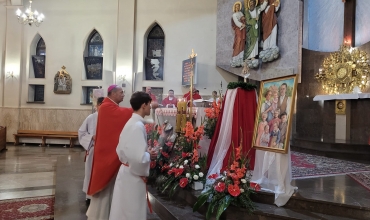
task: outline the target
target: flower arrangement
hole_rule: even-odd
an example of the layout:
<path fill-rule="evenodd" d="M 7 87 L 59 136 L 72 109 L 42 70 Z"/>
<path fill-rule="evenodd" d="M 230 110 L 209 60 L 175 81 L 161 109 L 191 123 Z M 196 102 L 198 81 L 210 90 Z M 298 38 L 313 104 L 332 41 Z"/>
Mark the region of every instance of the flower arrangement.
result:
<path fill-rule="evenodd" d="M 191 123 L 187 121 L 184 131 L 185 133 L 178 138 L 178 144 L 176 148 L 174 148 L 174 156 L 170 158 L 170 163 L 163 166 L 163 169 L 168 172 L 157 178 L 157 184 L 162 192 L 169 190 L 169 195 L 172 196 L 178 187 L 183 188 L 189 187 L 192 183 L 196 181 L 205 182 L 206 164 L 206 156 L 199 155 L 198 149 L 200 148 L 199 143 L 204 134 L 204 129 L 203 125 L 199 126 L 198 128 L 194 129 Z"/>
<path fill-rule="evenodd" d="M 204 130 L 206 135 L 211 139 L 212 138 L 215 131 L 216 126 L 219 114 L 220 114 L 221 108 L 221 98 L 217 103 L 215 100 L 212 104 L 212 108 L 207 108 L 204 110 L 206 114 L 206 117 L 204 122 L 205 124 Z"/>
<path fill-rule="evenodd" d="M 247 174 L 249 164 L 249 160 L 247 156 L 249 152 L 245 155 L 242 155 L 242 143 L 240 146 L 235 149 L 233 145 L 233 151 L 229 159 L 229 165 L 225 170 L 221 170 L 221 175 L 213 174 L 207 177 L 210 179 L 214 179 L 214 183 L 211 185 L 209 190 L 199 196 L 197 201 L 193 207 L 193 211 L 196 211 L 208 201 L 210 202 L 206 214 L 206 219 L 210 219 L 212 213 L 216 210 L 216 219 L 218 220 L 223 212 L 227 209 L 230 204 L 240 207 L 246 208 L 251 213 L 254 209 L 254 204 L 249 195 L 254 192 L 250 185 L 250 174 Z"/>
<path fill-rule="evenodd" d="M 169 141 L 164 140 L 160 140 L 161 137 L 163 137 L 163 133 L 165 128 L 165 125 L 161 126 L 162 125 L 146 124 L 145 127 L 147 134 L 148 147 L 155 148 L 157 149 L 158 153 L 156 160 L 152 161 L 150 164 L 150 172 L 149 179 L 154 179 L 161 173 L 165 172 L 167 169 L 169 162 L 171 152 L 173 148 L 173 143 Z"/>

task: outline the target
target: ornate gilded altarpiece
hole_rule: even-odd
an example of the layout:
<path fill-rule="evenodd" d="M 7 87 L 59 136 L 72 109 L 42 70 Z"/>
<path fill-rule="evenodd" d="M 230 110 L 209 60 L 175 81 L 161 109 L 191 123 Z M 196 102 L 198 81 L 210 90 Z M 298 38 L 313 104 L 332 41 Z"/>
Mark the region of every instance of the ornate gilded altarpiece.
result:
<path fill-rule="evenodd" d="M 65 70 L 66 68 L 67 67 L 63 66 L 60 71 L 58 71 L 54 78 L 54 93 L 57 94 L 70 94 L 72 90 L 72 79 L 69 73 Z"/>

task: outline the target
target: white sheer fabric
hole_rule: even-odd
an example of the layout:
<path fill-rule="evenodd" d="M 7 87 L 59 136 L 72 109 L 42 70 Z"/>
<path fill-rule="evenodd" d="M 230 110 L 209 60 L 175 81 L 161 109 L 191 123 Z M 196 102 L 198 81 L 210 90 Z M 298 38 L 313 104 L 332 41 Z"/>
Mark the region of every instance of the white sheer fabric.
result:
<path fill-rule="evenodd" d="M 261 186 L 261 190 L 270 192 L 275 193 L 275 203 L 278 207 L 283 206 L 287 203 L 291 196 L 298 188 L 291 185 L 292 176 L 291 175 L 291 154 L 289 148 L 288 154 L 283 154 L 270 152 L 266 151 L 256 150 L 255 164 L 252 178 L 251 182 L 257 183 Z"/>
<path fill-rule="evenodd" d="M 223 161 L 225 157 L 231 142 L 232 127 L 233 111 L 235 99 L 237 93 L 237 89 L 227 90 L 227 93 L 225 103 L 223 109 L 223 115 L 222 122 L 214 153 L 212 157 L 212 161 L 209 169 L 207 175 L 207 176 L 217 173 L 218 175 L 223 165 Z M 213 184 L 214 180 L 207 178 L 206 186 Z M 204 191 L 208 190 L 207 186 Z M 207 155 L 210 156 L 212 155 Z"/>

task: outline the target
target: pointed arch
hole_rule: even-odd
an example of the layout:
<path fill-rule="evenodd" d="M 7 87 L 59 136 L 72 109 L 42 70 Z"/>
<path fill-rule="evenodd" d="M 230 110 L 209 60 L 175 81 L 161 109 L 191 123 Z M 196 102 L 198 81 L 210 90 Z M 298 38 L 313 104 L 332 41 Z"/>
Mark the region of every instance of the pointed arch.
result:
<path fill-rule="evenodd" d="M 95 29 L 93 29 L 90 33 L 89 37 L 88 37 L 85 45 L 84 58 L 85 69 L 86 75 L 86 79 L 100 80 L 102 79 L 103 61 L 104 42 L 102 37 L 100 33 Z"/>
<path fill-rule="evenodd" d="M 32 68 L 30 68 L 30 72 L 29 76 L 32 78 L 45 78 L 45 73 L 46 53 L 46 44 L 42 36 L 38 33 L 37 33 L 31 42 L 30 53 L 32 61 L 31 64 Z"/>
<path fill-rule="evenodd" d="M 145 80 L 163 80 L 163 70 L 165 46 L 165 34 L 161 26 L 155 21 L 150 25 L 145 34 L 145 40 L 144 38 L 145 46 L 144 56 L 145 64 Z"/>

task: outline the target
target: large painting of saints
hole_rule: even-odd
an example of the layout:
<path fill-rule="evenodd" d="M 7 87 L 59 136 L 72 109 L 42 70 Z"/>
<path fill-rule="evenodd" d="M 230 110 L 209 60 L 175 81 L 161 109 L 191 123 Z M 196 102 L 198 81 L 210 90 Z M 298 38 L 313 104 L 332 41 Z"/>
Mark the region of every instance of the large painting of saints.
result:
<path fill-rule="evenodd" d="M 253 142 L 253 147 L 257 149 L 281 153 L 287 153 L 289 145 L 290 131 L 295 100 L 297 77 L 294 75 L 270 80 L 262 81 L 260 86 L 258 107 L 255 122 Z"/>

